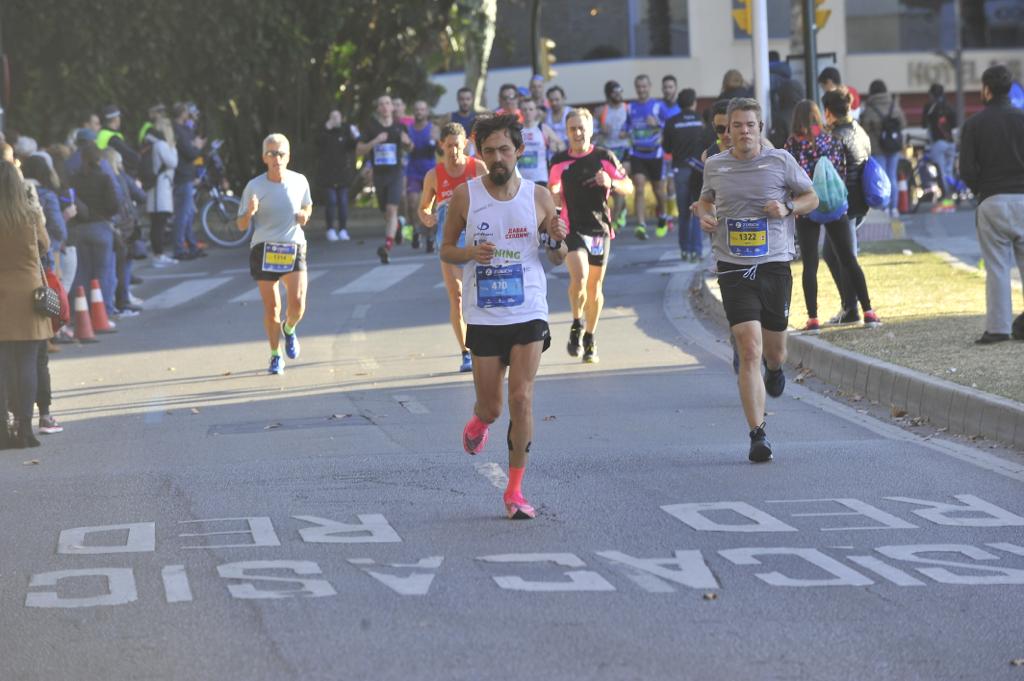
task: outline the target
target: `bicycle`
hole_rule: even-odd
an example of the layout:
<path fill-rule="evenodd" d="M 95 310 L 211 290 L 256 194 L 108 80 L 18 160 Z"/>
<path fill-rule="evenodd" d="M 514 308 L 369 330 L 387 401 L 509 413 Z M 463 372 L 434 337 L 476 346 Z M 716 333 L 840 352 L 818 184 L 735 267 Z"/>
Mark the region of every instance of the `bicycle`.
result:
<path fill-rule="evenodd" d="M 224 140 L 212 140 L 209 151 L 204 155 L 204 161 L 197 174 L 196 209 L 204 232 L 211 242 L 223 247 L 238 247 L 248 242 L 252 235 L 252 224 L 244 233 L 237 228 L 236 219 L 239 211 L 240 201 L 234 194 L 226 177 L 226 168 L 219 152 Z"/>

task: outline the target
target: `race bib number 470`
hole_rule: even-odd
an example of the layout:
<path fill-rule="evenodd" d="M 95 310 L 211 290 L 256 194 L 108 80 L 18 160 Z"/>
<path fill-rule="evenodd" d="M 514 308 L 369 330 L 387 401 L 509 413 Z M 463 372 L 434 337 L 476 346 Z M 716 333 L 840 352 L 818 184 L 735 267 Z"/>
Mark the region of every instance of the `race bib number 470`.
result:
<path fill-rule="evenodd" d="M 476 267 L 477 303 L 479 308 L 512 307 L 522 305 L 524 301 L 523 267 L 521 263 L 500 266 L 482 265 Z"/>

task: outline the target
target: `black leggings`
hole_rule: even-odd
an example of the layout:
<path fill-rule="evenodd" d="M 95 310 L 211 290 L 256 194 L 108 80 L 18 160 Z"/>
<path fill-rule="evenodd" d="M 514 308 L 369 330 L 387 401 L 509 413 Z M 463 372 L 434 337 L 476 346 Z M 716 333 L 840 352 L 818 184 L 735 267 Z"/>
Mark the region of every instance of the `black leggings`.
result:
<path fill-rule="evenodd" d="M 151 248 L 154 255 L 161 255 L 164 251 L 164 237 L 168 220 L 171 214 L 167 212 L 150 213 L 150 236 Z"/>
<path fill-rule="evenodd" d="M 47 341 L 40 341 L 38 352 L 37 365 L 37 379 L 38 383 L 35 404 L 38 405 L 40 416 L 49 414 L 52 398 L 51 378 L 48 363 L 48 350 Z"/>
<path fill-rule="evenodd" d="M 827 237 L 838 261 L 840 272 L 839 290 L 843 293 L 843 283 L 847 279 L 865 311 L 872 309 L 864 275 L 854 252 L 853 241 L 849 220 L 845 217 L 824 225 Z M 801 216 L 797 221 L 797 232 L 803 265 L 802 284 L 808 315 L 812 318 L 817 318 L 817 274 L 819 258 L 818 244 L 821 225 Z"/>
<path fill-rule="evenodd" d="M 0 415 L 5 421 L 8 409 L 18 420 L 31 420 L 36 396 L 38 380 L 37 354 L 44 341 L 33 340 L 29 341 L 0 341 Z"/>

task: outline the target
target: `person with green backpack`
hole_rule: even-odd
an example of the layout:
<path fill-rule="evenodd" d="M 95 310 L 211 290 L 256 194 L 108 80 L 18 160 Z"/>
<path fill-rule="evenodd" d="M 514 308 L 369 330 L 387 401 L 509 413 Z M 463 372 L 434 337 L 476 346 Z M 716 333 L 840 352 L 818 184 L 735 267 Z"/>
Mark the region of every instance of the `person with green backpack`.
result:
<path fill-rule="evenodd" d="M 881 320 L 872 307 L 863 271 L 857 258 L 848 216 L 849 205 L 848 190 L 845 182 L 846 156 L 840 142 L 824 129 L 820 112 L 816 104 L 809 100 L 803 100 L 795 106 L 791 129 L 792 133 L 784 147 L 813 179 L 815 192 L 819 199 L 819 206 L 809 214 L 796 217 L 796 232 L 803 264 L 802 285 L 808 316 L 804 331 L 817 331 L 820 327 L 817 312 L 817 273 L 819 258 L 819 241 L 822 224 L 837 256 L 844 276 L 852 283 L 864 311 L 864 325 L 870 327 L 881 326 Z"/>

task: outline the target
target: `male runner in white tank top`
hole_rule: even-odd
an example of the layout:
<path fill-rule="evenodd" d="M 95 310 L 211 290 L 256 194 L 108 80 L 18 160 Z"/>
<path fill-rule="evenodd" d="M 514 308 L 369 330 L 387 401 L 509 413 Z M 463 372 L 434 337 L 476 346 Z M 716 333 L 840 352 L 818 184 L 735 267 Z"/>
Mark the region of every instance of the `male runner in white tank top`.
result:
<path fill-rule="evenodd" d="M 502 385 L 508 368 L 509 431 L 509 482 L 503 498 L 508 518 L 527 519 L 535 517 L 535 509 L 524 499 L 521 487 L 533 431 L 532 397 L 534 380 L 543 351 L 551 344 L 547 319 L 546 276 L 539 257 L 542 235 L 554 239 L 559 249 L 567 233 L 565 225 L 558 217 L 551 194 L 544 188 L 515 174 L 516 162 L 523 152 L 522 127 L 514 115 L 501 115 L 477 120 L 474 133 L 478 153 L 489 173 L 457 187 L 449 202 L 441 251 L 441 260 L 458 265 L 469 263 L 463 274 L 463 306 L 467 327 L 466 343 L 473 354 L 473 371 L 476 399 L 474 414 L 463 430 L 463 446 L 470 455 L 482 452 L 490 426 L 502 412 Z M 456 242 L 464 230 L 467 244 L 460 248 Z"/>

